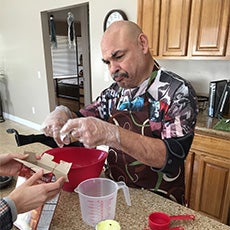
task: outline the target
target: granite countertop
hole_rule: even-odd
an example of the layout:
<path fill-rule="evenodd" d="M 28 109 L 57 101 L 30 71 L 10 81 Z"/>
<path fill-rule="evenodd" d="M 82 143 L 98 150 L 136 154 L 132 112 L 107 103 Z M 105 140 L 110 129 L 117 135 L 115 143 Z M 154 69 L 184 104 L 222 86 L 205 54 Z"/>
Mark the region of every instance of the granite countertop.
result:
<path fill-rule="evenodd" d="M 206 110 L 204 111 L 199 112 L 197 119 L 197 121 L 195 129 L 195 133 L 201 134 L 208 135 L 225 139 L 230 140 L 230 132 L 226 131 L 216 130 L 212 128 L 218 123 L 216 122 L 220 121 L 216 118 L 209 117 L 207 114 L 207 112 Z"/>
<path fill-rule="evenodd" d="M 195 220 L 171 221 L 171 227 L 180 226 L 184 226 L 185 229 L 210 229 L 208 230 L 217 229 L 225 230 L 230 229 L 230 227 L 199 213 L 162 197 L 146 190 L 142 190 L 130 188 L 130 193 L 132 206 L 127 206 L 124 197 L 123 192 L 119 189 L 118 192 L 115 220 L 119 222 L 123 230 L 143 230 L 148 227 L 148 215 L 152 212 L 164 212 L 169 215 L 188 214 L 195 214 Z M 50 230 L 69 230 L 73 229 L 84 230 L 94 229 L 87 225 L 82 221 L 78 194 L 62 191 L 60 195 L 59 200 L 53 219 L 51 223 Z M 47 150 L 47 146 L 36 143 L 16 148 L 18 152 L 31 151 L 38 154 Z M 14 178 L 10 186 L 1 190 L 0 189 L 1 197 L 3 197 L 10 193 L 14 188 L 16 182 Z M 13 229 L 15 230 L 18 228 L 14 227 Z"/>
<path fill-rule="evenodd" d="M 119 222 L 122 230 L 143 230 L 148 228 L 148 215 L 152 212 L 164 212 L 170 215 L 191 214 L 195 215 L 195 220 L 183 220 L 171 221 L 170 227 L 183 226 L 185 230 L 193 229 L 198 230 L 207 229 L 211 230 L 214 229 L 229 230 L 230 227 L 210 218 L 190 209 L 171 201 L 153 193 L 146 190 L 142 190 L 129 188 L 131 198 L 132 206 L 127 206 L 124 197 L 122 190 L 118 190 L 116 213 L 115 220 Z M 69 230 L 73 229 L 84 230 L 89 230 L 94 228 L 87 225 L 82 221 L 78 194 L 62 191 L 59 200 L 53 219 L 51 223 L 50 230 Z M 15 185 L 15 180 L 11 185 L 11 187 L 1 190 L 3 196 L 13 189 Z M 15 226 L 13 229 L 17 229 Z"/>
<path fill-rule="evenodd" d="M 195 220 L 171 221 L 170 227 L 183 226 L 186 230 L 193 229 L 207 229 L 211 230 L 214 229 L 229 230 L 230 226 L 225 225 L 215 220 L 193 210 L 185 207 L 146 190 L 142 190 L 130 188 L 130 193 L 132 205 L 131 207 L 127 206 L 122 192 L 120 189 L 118 192 L 115 220 L 119 222 L 122 230 L 147 230 L 148 226 L 148 215 L 152 212 L 164 212 L 169 215 L 190 214 L 195 214 Z M 69 230 L 73 229 L 84 230 L 94 229 L 87 225 L 82 221 L 78 194 L 62 191 L 59 200 L 53 219 L 51 223 L 50 230 Z M 213 126 L 218 122 L 218 119 L 209 117 L 204 113 L 199 113 L 195 132 L 207 135 L 217 136 L 226 139 L 230 140 L 230 132 L 213 130 Z M 48 147 L 37 143 L 17 148 L 17 152 L 32 151 L 39 154 L 47 149 Z M 15 177 L 10 187 L 0 190 L 1 197 L 5 196 L 14 189 L 15 185 Z M 17 229 L 15 226 L 13 229 Z"/>
<path fill-rule="evenodd" d="M 165 212 L 170 215 L 185 214 L 194 214 L 196 219 L 193 221 L 189 220 L 183 221 L 172 221 L 171 227 L 180 226 L 178 225 L 184 226 L 185 229 L 223 229 L 230 229 L 230 227 L 200 214 L 176 203 L 168 200 L 153 193 L 145 190 L 133 189 L 130 188 L 130 193 L 132 205 L 131 207 L 126 205 L 123 194 L 121 190 L 118 191 L 117 203 L 115 220 L 119 222 L 121 226 L 121 229 L 128 230 L 143 230 L 148 227 L 148 215 L 152 212 L 158 211 Z M 51 229 L 93 229 L 86 225 L 82 222 L 81 217 L 78 195 L 73 193 L 62 192 L 59 204 L 55 214 L 51 225 Z"/>

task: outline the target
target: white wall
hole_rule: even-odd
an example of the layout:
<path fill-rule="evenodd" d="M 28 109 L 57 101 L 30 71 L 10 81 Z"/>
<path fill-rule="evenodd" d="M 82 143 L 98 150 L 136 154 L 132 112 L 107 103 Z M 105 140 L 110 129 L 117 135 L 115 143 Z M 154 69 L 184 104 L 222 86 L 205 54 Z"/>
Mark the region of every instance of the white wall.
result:
<path fill-rule="evenodd" d="M 169 60 L 158 60 L 162 67 L 163 67 L 174 72 L 190 81 L 199 95 L 204 95 L 208 96 L 209 84 L 210 81 L 224 79 L 230 79 L 230 61 L 228 60 L 222 61 L 216 60 L 218 61 L 208 60 L 207 61 L 201 60 L 191 60 L 183 61 L 179 60 L 175 61 Z"/>
<path fill-rule="evenodd" d="M 48 11 L 52 11 L 59 8 L 63 8 L 73 6 L 84 3 L 89 2 L 90 25 L 91 63 L 93 98 L 97 95 L 101 89 L 109 84 L 103 81 L 104 71 L 105 70 L 101 60 L 100 49 L 100 42 L 103 32 L 103 21 L 105 16 L 108 11 L 114 8 L 120 8 L 126 12 L 130 20 L 136 21 L 137 9 L 137 0 L 128 0 L 124 1 L 120 0 L 91 0 L 87 1 L 81 0 L 44 0 L 36 1 L 26 0 L 14 1 L 0 0 L 0 70 L 3 68 L 6 80 L 0 83 L 4 106 L 5 113 L 13 119 L 18 118 L 18 121 L 28 121 L 37 124 L 41 124 L 50 111 L 50 106 L 48 98 L 48 93 L 42 36 L 41 17 L 39 12 Z M 32 108 L 33 106 L 36 114 L 33 114 Z M 40 73 L 40 79 L 38 76 L 38 70 Z"/>
<path fill-rule="evenodd" d="M 28 121 L 40 125 L 50 111 L 47 84 L 44 55 L 40 12 L 45 11 L 51 11 L 60 8 L 75 6 L 78 4 L 89 2 L 89 13 L 90 43 L 92 82 L 92 95 L 94 99 L 101 90 L 110 84 L 111 80 L 109 82 L 105 81 L 104 77 L 106 69 L 101 60 L 100 42 L 103 32 L 103 21 L 106 14 L 109 10 L 116 8 L 124 10 L 130 20 L 136 22 L 137 18 L 137 0 L 91 0 L 87 1 L 81 0 L 41 0 L 37 1 L 25 0 L 16 1 L 0 0 L 0 70 L 4 70 L 6 78 L 4 82 L 0 81 L 1 91 L 4 103 L 4 111 L 12 117 L 20 118 L 22 122 Z M 223 78 L 230 78 L 230 61 L 178 61 L 168 60 L 166 61 L 159 61 L 161 65 L 173 71 L 190 80 L 198 93 L 208 94 L 208 84 L 211 80 Z M 38 71 L 40 72 L 42 78 L 38 78 Z M 35 115 L 32 111 L 33 106 L 35 110 Z"/>
<path fill-rule="evenodd" d="M 137 0 L 130 0 L 126 1 L 118 0 L 108 1 L 92 0 L 90 3 L 90 7 L 89 11 L 90 15 L 90 30 L 91 56 L 92 78 L 93 79 L 92 86 L 92 90 L 93 88 L 92 95 L 94 99 L 99 93 L 102 89 L 109 85 L 109 81 L 112 82 L 110 78 L 108 82 L 104 80 L 104 76 L 107 69 L 101 60 L 100 42 L 103 34 L 103 21 L 106 14 L 112 9 L 120 9 L 124 11 L 127 15 L 128 19 L 135 22 L 137 21 Z"/>

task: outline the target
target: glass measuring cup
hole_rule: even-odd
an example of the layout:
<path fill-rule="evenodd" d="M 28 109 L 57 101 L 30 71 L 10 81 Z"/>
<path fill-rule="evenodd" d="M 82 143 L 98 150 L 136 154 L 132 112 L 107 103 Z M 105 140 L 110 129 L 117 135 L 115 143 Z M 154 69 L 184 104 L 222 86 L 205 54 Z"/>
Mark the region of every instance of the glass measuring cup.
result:
<path fill-rule="evenodd" d="M 81 209 L 82 218 L 85 223 L 91 226 L 95 227 L 97 223 L 103 220 L 110 219 L 114 219 L 116 207 L 117 192 L 120 187 L 123 191 L 127 205 L 131 206 L 131 202 L 128 188 L 125 183 L 121 181 L 119 182 L 115 182 L 109 179 L 105 178 L 91 178 L 81 182 L 78 186 L 74 191 L 79 194 L 80 205 Z"/>
<path fill-rule="evenodd" d="M 148 220 L 150 229 L 153 230 L 168 230 L 170 226 L 170 221 L 173 220 L 194 220 L 195 218 L 195 216 L 193 215 L 187 215 L 189 214 L 184 215 L 170 216 L 165 213 L 161 212 L 154 212 L 150 214 Z M 183 229 L 184 228 L 178 227 L 175 228 Z"/>

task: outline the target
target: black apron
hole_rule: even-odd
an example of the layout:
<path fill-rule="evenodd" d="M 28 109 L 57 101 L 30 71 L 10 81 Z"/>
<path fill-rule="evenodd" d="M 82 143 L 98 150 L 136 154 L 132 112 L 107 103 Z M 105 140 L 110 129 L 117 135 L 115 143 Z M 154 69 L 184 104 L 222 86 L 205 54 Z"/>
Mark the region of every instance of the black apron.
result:
<path fill-rule="evenodd" d="M 109 148 L 109 152 L 107 160 L 107 165 L 105 173 L 106 176 L 116 181 L 123 181 L 130 187 L 138 188 L 142 188 L 150 190 L 160 195 L 184 205 L 184 195 L 185 191 L 184 184 L 184 164 L 179 167 L 175 169 L 174 175 L 167 175 L 149 166 L 143 164 L 127 154 L 119 150 L 113 148 Z M 147 97 L 145 96 L 144 106 L 141 111 L 126 111 L 112 110 L 112 116 L 108 122 L 114 123 L 113 120 L 114 119 L 118 122 L 120 127 L 124 128 L 129 130 L 146 136 L 153 137 L 153 132 L 151 129 L 148 121 L 149 117 L 149 103 Z"/>

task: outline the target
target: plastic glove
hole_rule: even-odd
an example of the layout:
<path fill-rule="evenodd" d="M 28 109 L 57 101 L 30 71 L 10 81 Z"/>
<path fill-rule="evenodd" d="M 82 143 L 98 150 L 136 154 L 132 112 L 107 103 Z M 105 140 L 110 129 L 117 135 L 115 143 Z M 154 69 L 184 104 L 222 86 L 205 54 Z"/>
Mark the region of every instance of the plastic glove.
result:
<path fill-rule="evenodd" d="M 118 126 L 106 122 L 94 117 L 87 117 L 83 118 L 79 118 L 68 120 L 68 121 L 63 127 L 60 132 L 61 138 L 61 139 L 65 144 L 69 144 L 70 141 L 69 134 L 74 141 L 78 140 L 83 143 L 85 147 L 92 148 L 93 148 L 100 145 L 106 145 L 108 146 L 117 148 L 120 144 L 120 139 L 119 130 Z"/>
<path fill-rule="evenodd" d="M 71 112 L 66 106 L 60 105 L 61 106 L 57 106 L 54 111 L 49 114 L 45 120 L 42 125 L 42 130 L 46 136 L 50 136 L 54 138 L 55 142 L 61 147 L 63 146 L 63 143 L 60 138 L 60 131 L 63 126 L 68 120 L 72 118 L 72 114 Z"/>

